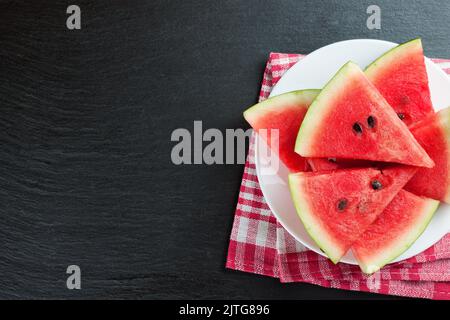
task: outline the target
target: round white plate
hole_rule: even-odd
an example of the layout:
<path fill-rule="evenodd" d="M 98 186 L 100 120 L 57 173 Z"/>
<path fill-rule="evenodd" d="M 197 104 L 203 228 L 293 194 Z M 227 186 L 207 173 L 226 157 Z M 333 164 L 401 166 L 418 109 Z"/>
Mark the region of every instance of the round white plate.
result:
<path fill-rule="evenodd" d="M 352 61 L 364 68 L 383 53 L 397 45 L 391 42 L 367 39 L 357 39 L 339 42 L 320 48 L 301 60 L 287 71 L 273 89 L 270 96 L 274 96 L 294 90 L 322 88 L 335 73 L 348 61 Z M 297 214 L 290 196 L 287 180 L 288 171 L 283 164 L 279 162 L 280 169 L 276 170 L 265 150 L 261 150 L 266 148 L 265 143 L 256 136 L 255 155 L 256 170 L 261 188 L 268 205 L 278 220 L 291 235 L 305 246 L 319 254 L 325 256 L 307 233 Z M 405 252 L 393 262 L 403 260 L 418 254 L 433 245 L 450 231 L 450 205 L 441 203 L 430 224 L 418 240 Z M 450 106 L 450 79 L 441 69 L 430 60 L 426 58 L 426 63 L 432 100 L 435 109 L 440 110 Z M 350 251 L 340 262 L 352 264 L 358 264 Z"/>

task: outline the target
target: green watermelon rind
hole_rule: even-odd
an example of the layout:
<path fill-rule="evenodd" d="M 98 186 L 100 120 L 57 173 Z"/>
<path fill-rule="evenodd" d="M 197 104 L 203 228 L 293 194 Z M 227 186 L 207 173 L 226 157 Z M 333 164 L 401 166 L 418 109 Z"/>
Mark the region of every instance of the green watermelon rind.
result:
<path fill-rule="evenodd" d="M 301 184 L 303 175 L 298 173 L 296 174 L 290 174 L 288 177 L 290 193 L 297 213 L 309 235 L 319 247 L 329 258 L 334 264 L 338 263 L 342 256 L 342 252 L 336 251 L 336 243 L 331 239 L 327 239 L 327 233 L 320 229 L 321 222 L 314 218 L 314 215 L 309 207 L 307 198 L 302 191 L 298 189 L 299 184 Z"/>
<path fill-rule="evenodd" d="M 412 48 L 420 48 L 422 51 L 422 45 L 421 38 L 417 38 L 398 45 L 389 50 L 383 54 L 370 64 L 368 65 L 364 71 L 366 75 L 369 79 L 373 78 L 382 68 L 386 66 L 390 66 L 392 61 L 396 60 L 404 54 L 408 54 Z"/>
<path fill-rule="evenodd" d="M 384 250 L 381 253 L 381 257 L 379 257 L 373 261 L 368 265 L 360 260 L 353 249 L 353 253 L 362 271 L 366 274 L 371 274 L 379 270 L 384 266 L 397 258 L 412 246 L 412 245 L 423 233 L 429 224 L 439 206 L 440 202 L 436 200 L 428 198 L 423 198 L 426 203 L 424 210 L 428 213 L 424 214 L 423 221 L 415 228 L 410 231 L 410 233 L 405 236 L 408 240 L 399 239 L 399 242 L 405 243 L 395 250 Z"/>
<path fill-rule="evenodd" d="M 243 113 L 244 117 L 249 123 L 253 125 L 261 117 L 272 112 L 276 111 L 280 111 L 283 106 L 291 106 L 291 104 L 297 104 L 300 106 L 309 105 L 316 97 L 320 91 L 319 89 L 306 89 L 302 90 L 298 90 L 278 95 L 267 99 L 249 108 Z"/>
<path fill-rule="evenodd" d="M 302 156 L 308 154 L 308 141 L 305 141 L 304 136 L 312 136 L 312 133 L 318 128 L 317 123 L 322 123 L 321 118 L 327 114 L 324 109 L 316 106 L 321 104 L 322 100 L 327 99 L 331 95 L 341 91 L 342 85 L 346 85 L 345 81 L 343 81 L 349 74 L 361 71 L 357 65 L 353 62 L 349 61 L 341 67 L 331 80 L 327 83 L 314 100 L 308 109 L 298 133 L 295 145 L 295 152 Z M 329 104 L 330 108 L 333 105 Z"/>

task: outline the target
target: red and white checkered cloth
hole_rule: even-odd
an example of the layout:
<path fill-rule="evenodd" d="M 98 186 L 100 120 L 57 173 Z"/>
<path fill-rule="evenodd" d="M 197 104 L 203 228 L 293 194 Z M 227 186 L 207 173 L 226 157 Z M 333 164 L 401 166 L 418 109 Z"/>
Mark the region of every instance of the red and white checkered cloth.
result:
<path fill-rule="evenodd" d="M 364 275 L 357 266 L 341 263 L 335 265 L 325 258 L 306 248 L 298 242 L 280 225 L 272 214 L 261 192 L 256 174 L 254 160 L 254 142 L 252 137 L 242 180 L 230 241 L 226 266 L 227 268 L 279 278 L 281 282 L 305 282 L 327 287 L 413 297 L 450 300 L 450 233 L 436 244 L 424 252 L 408 260 L 386 266 L 371 276 Z M 260 102 L 268 97 L 273 87 L 285 72 L 303 56 L 294 54 L 271 53 L 266 66 L 260 94 Z M 450 74 L 450 60 L 433 59 L 446 73 Z"/>

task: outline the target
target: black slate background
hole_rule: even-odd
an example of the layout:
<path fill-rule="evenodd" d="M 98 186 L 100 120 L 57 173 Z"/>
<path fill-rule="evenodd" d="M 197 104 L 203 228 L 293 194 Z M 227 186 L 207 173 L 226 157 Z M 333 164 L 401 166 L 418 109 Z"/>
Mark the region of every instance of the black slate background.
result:
<path fill-rule="evenodd" d="M 78 1 L 0 1 L 0 298 L 218 298 L 325 299 L 386 298 L 381 296 L 322 288 L 305 284 L 282 285 L 273 279 L 226 270 L 224 264 L 243 165 L 207 165 L 175 166 L 170 161 L 171 132 L 178 127 L 193 129 L 193 120 L 203 120 L 203 128 L 247 128 L 241 115 L 243 110 L 256 101 L 265 62 L 270 51 L 307 53 L 335 41 L 354 38 L 375 38 L 401 42 L 417 36 L 423 37 L 427 55 L 435 57 L 450 57 L 450 1 L 441 1 L 267 1 Z M 366 28 L 366 7 L 376 3 L 382 8 L 382 30 L 371 31 Z M 66 28 L 66 9 L 69 4 L 78 4 L 82 11 L 82 30 L 70 31 Z M 82 290 L 67 291 L 65 270 L 72 263 L 82 268 Z"/>

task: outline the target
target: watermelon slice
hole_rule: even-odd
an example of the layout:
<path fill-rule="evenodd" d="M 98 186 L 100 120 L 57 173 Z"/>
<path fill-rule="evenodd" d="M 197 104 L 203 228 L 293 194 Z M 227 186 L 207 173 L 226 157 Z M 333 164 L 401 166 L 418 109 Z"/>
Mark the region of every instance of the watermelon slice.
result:
<path fill-rule="evenodd" d="M 330 82 L 326 85 L 311 105 L 300 128 L 294 150 L 303 157 L 328 158 L 346 158 L 390 162 L 427 167 L 433 167 L 434 163 L 409 131 L 406 125 L 400 120 L 395 112 L 381 95 L 365 76 L 361 69 L 355 63 L 349 62 L 343 66 Z"/>
<path fill-rule="evenodd" d="M 278 129 L 279 139 L 277 148 L 271 149 L 277 152 L 280 159 L 288 168 L 291 172 L 304 171 L 308 170 L 306 159 L 294 152 L 294 148 L 296 137 L 302 121 L 308 108 L 319 92 L 319 90 L 302 90 L 291 92 L 270 98 L 248 109 L 244 113 L 244 117 L 254 129 L 258 132 L 262 129 L 267 129 L 266 134 L 259 135 L 264 138 L 271 148 L 271 130 Z"/>
<path fill-rule="evenodd" d="M 446 108 L 416 124 L 411 130 L 417 140 L 427 152 L 436 164 L 433 168 L 420 168 L 417 172 L 405 187 L 405 189 L 418 195 L 450 203 L 450 108 Z"/>
<path fill-rule="evenodd" d="M 420 39 L 416 39 L 400 45 L 392 49 L 383 55 L 366 68 L 365 73 L 369 80 L 371 81 L 397 113 L 399 117 L 409 126 L 433 113 L 434 113 L 431 100 L 423 51 L 422 44 Z"/>
<path fill-rule="evenodd" d="M 402 189 L 387 207 L 359 238 L 352 246 L 352 250 L 363 272 L 369 274 L 376 272 L 385 265 L 395 259 L 410 247 L 424 231 L 431 219 L 439 204 L 439 201 L 434 200 L 417 196 Z"/>
<path fill-rule="evenodd" d="M 406 166 L 397 166 L 381 170 L 370 168 L 348 169 L 316 173 L 312 172 L 289 174 L 289 184 L 292 198 L 298 214 L 310 236 L 334 263 L 338 262 L 351 246 L 384 209 L 412 176 L 416 172 L 417 168 Z"/>

